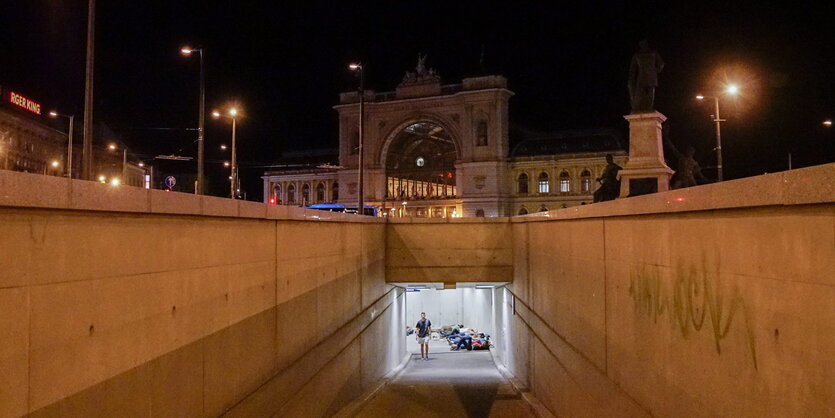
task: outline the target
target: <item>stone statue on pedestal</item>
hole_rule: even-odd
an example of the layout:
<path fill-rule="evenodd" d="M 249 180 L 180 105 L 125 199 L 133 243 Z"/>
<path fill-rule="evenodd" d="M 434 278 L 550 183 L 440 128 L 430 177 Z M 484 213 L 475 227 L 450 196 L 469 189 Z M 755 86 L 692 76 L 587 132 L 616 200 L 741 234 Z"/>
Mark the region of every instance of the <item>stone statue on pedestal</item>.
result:
<path fill-rule="evenodd" d="M 654 111 L 654 95 L 658 82 L 658 75 L 663 69 L 664 63 L 659 54 L 655 51 L 650 49 L 647 40 L 642 40 L 639 44 L 639 49 L 633 56 L 630 64 L 628 84 L 632 113 L 646 113 Z"/>

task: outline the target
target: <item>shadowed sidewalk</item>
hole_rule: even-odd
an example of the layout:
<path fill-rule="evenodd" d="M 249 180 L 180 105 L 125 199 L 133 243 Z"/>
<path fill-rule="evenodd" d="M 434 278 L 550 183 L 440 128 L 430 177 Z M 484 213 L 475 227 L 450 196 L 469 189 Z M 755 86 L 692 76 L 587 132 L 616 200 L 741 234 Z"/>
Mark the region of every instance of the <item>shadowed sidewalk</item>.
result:
<path fill-rule="evenodd" d="M 422 361 L 418 355 L 413 355 L 403 372 L 360 407 L 353 416 L 360 417 L 515 417 L 534 416 L 532 409 L 510 382 L 503 377 L 496 367 L 489 352 L 485 351 L 430 353 L 430 361 Z"/>

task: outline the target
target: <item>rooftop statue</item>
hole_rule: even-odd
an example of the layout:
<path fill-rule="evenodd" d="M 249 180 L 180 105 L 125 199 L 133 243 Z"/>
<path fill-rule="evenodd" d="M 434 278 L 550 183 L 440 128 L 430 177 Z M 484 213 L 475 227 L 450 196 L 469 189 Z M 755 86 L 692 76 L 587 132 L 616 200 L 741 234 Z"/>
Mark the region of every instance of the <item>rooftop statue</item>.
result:
<path fill-rule="evenodd" d="M 400 85 L 420 84 L 438 82 L 440 81 L 440 77 L 436 74 L 434 69 L 428 68 L 426 66 L 426 54 L 420 54 L 419 52 L 417 63 L 414 72 L 407 71 Z"/>
<path fill-rule="evenodd" d="M 654 95 L 658 82 L 658 74 L 664 69 L 664 63 L 659 54 L 655 51 L 650 49 L 648 42 L 645 40 L 639 41 L 639 49 L 632 57 L 629 70 L 628 86 L 630 98 L 632 113 L 637 113 L 652 112 L 654 109 Z"/>

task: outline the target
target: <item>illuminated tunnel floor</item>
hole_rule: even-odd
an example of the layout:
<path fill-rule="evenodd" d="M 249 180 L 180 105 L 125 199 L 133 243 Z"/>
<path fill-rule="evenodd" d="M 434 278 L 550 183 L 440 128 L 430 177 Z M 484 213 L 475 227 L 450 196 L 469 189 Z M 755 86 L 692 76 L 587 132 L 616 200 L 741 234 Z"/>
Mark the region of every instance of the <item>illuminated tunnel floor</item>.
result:
<path fill-rule="evenodd" d="M 422 361 L 419 354 L 413 354 L 407 366 L 394 380 L 381 389 L 352 415 L 356 417 L 519 417 L 534 416 L 533 410 L 511 383 L 502 376 L 496 367 L 489 352 L 485 351 L 471 351 L 453 352 L 452 351 L 430 353 L 430 361 Z"/>

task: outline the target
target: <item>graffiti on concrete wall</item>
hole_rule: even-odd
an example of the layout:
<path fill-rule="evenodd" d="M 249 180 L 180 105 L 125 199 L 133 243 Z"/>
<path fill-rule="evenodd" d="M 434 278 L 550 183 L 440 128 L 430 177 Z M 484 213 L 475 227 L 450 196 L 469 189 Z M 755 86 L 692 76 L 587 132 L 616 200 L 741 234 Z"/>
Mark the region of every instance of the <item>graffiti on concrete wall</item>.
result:
<path fill-rule="evenodd" d="M 642 316 L 650 319 L 656 324 L 665 316 L 672 327 L 686 339 L 692 334 L 701 332 L 705 328 L 711 332 L 717 353 L 722 354 L 722 342 L 728 335 L 735 321 L 741 321 L 750 352 L 753 366 L 757 370 L 756 344 L 751 315 L 737 286 L 721 286 L 716 275 L 708 272 L 706 268 L 698 269 L 693 265 L 686 268 L 673 269 L 671 278 L 667 280 L 663 279 L 658 268 L 641 268 L 631 271 L 629 293 L 633 300 L 636 311 Z"/>

